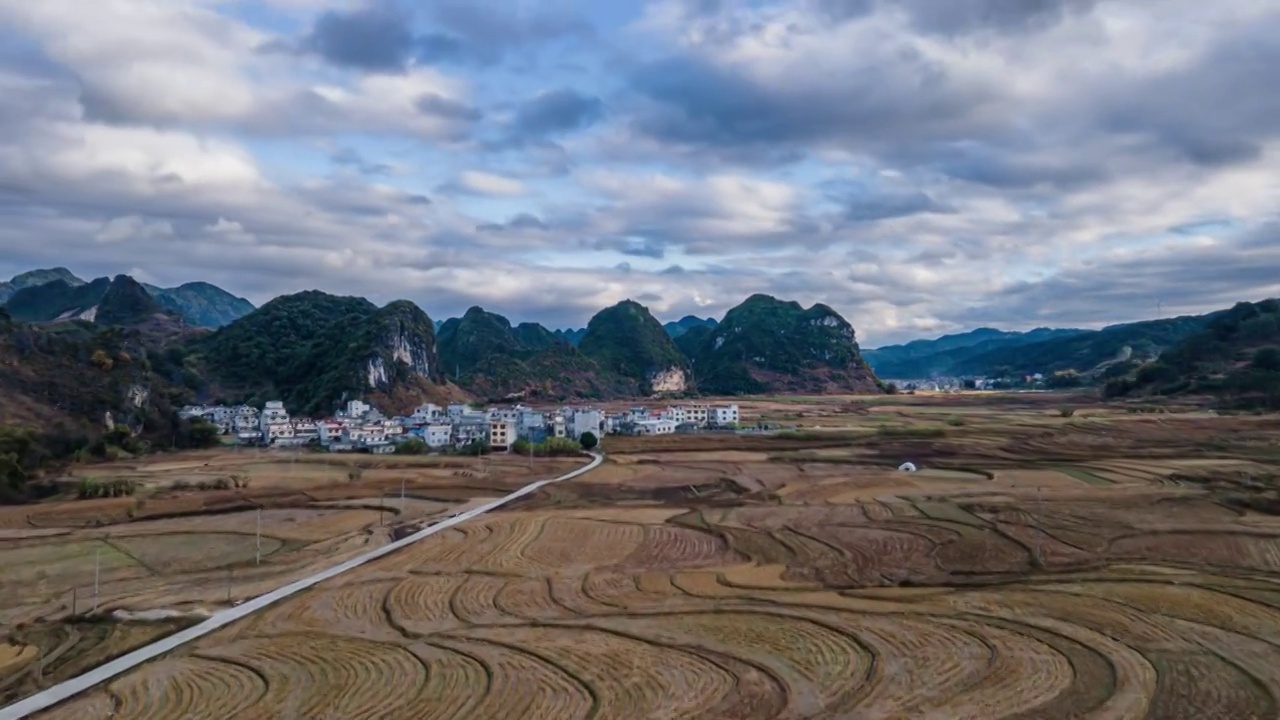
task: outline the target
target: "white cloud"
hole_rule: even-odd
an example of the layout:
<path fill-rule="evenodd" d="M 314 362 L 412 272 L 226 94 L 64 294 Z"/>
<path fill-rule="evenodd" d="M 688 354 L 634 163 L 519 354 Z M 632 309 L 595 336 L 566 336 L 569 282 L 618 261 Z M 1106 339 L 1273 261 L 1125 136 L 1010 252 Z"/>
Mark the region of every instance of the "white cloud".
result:
<path fill-rule="evenodd" d="M 161 220 L 152 220 L 135 215 L 113 218 L 104 224 L 102 228 L 94 238 L 98 243 L 117 243 L 134 240 L 147 241 L 174 237 L 174 230 L 171 223 Z"/>
<path fill-rule="evenodd" d="M 454 184 L 461 190 L 479 195 L 500 196 L 514 197 L 526 194 L 527 188 L 520 180 L 482 171 L 469 170 L 461 172 Z"/>

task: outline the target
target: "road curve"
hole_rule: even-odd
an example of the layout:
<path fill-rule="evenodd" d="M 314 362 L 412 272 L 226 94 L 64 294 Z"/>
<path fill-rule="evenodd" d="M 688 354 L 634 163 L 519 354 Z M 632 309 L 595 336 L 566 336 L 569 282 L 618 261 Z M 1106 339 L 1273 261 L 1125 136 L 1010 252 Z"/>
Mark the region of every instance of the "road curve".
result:
<path fill-rule="evenodd" d="M 241 605 L 218 612 L 203 622 L 128 653 L 83 674 L 42 691 L 0 710 L 0 720 L 20 720 L 51 707 L 95 686 L 183 645 L 342 573 L 387 555 L 445 529 L 485 513 L 531 493 L 549 484 L 575 478 L 597 467 L 604 460 L 601 454 L 592 453 L 592 463 L 558 477 L 534 482 L 507 495 L 430 526 L 412 535 L 245 602 Z"/>

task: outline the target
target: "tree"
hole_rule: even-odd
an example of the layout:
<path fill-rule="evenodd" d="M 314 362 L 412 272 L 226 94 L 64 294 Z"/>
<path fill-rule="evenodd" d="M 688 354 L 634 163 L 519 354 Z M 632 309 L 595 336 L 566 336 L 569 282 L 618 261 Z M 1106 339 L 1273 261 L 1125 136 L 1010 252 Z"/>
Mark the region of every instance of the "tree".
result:
<path fill-rule="evenodd" d="M 413 437 L 399 444 L 396 449 L 396 454 L 417 455 L 425 454 L 428 448 L 425 442 L 421 438 Z"/>
<path fill-rule="evenodd" d="M 579 441 L 579 442 L 583 450 L 591 450 L 598 446 L 599 442 L 598 438 L 594 433 L 587 431 L 582 434 Z"/>
<path fill-rule="evenodd" d="M 1255 352 L 1252 362 L 1252 368 L 1259 370 L 1273 372 L 1280 371 L 1280 348 L 1272 347 L 1261 348 Z"/>

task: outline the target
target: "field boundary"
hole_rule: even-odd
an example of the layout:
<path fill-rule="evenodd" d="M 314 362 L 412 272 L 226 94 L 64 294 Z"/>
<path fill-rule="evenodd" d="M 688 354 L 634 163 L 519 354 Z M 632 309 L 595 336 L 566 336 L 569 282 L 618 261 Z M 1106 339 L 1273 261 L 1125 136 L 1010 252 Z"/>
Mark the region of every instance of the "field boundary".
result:
<path fill-rule="evenodd" d="M 140 665 L 291 596 L 347 571 L 388 555 L 443 530 L 500 507 L 550 484 L 572 479 L 599 467 L 604 455 L 589 452 L 593 459 L 589 464 L 557 477 L 533 482 L 507 495 L 432 525 L 404 538 L 257 597 L 240 605 L 218 612 L 203 622 L 130 652 L 83 674 L 28 697 L 0 710 L 0 720 L 21 720 L 58 704 Z"/>

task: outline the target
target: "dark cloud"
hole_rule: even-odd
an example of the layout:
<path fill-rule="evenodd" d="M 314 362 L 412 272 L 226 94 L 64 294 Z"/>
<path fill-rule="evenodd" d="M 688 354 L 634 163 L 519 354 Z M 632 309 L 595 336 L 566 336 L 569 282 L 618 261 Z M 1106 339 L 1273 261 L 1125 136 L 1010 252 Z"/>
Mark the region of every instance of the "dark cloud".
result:
<path fill-rule="evenodd" d="M 483 116 L 483 112 L 476 108 L 434 93 L 429 93 L 420 97 L 415 104 L 419 111 L 425 114 L 452 120 L 474 122 L 480 120 Z"/>
<path fill-rule="evenodd" d="M 330 159 L 335 165 L 351 168 L 365 175 L 378 176 L 386 176 L 392 172 L 392 168 L 389 164 L 371 162 L 353 148 L 342 148 L 331 154 Z"/>
<path fill-rule="evenodd" d="M 1280 137 L 1280 83 L 1275 82 L 1276 67 L 1280 67 L 1280 38 L 1275 24 L 1257 23 L 1241 32 L 1223 35 L 1199 60 L 1133 82 L 1099 89 L 1100 131 L 1141 134 L 1198 166 L 1213 167 L 1254 161 L 1263 155 L 1262 143 Z"/>
<path fill-rule="evenodd" d="M 476 226 L 477 231 L 484 232 L 501 232 L 509 230 L 522 230 L 545 231 L 552 229 L 542 220 L 531 213 L 518 213 L 505 223 L 484 223 Z"/>
<path fill-rule="evenodd" d="M 416 42 L 409 17 L 384 4 L 347 12 L 327 11 L 318 16 L 311 31 L 300 43 L 301 49 L 315 53 L 331 63 L 371 71 L 394 71 L 403 69 L 413 52 Z"/>
<path fill-rule="evenodd" d="M 1280 266 L 1280 231 L 1272 224 L 1222 246 L 1173 248 L 1136 254 L 1119 260 L 1101 260 L 1059 272 L 1044 280 L 1019 283 L 986 297 L 980 305 L 946 316 L 964 325 L 990 323 L 1012 327 L 1047 324 L 1055 326 L 1100 325 L 1136 318 L 1166 316 L 1186 312 L 1201 312 L 1226 307 L 1245 299 L 1255 300 L 1280 295 L 1280 282 L 1274 270 Z"/>
<path fill-rule="evenodd" d="M 665 257 L 665 243 L 648 237 L 611 237 L 595 240 L 591 245 L 594 249 L 615 251 L 627 255 L 659 259 Z"/>
<path fill-rule="evenodd" d="M 480 0 L 461 2 L 446 0 L 429 4 L 422 13 L 430 22 L 430 29 L 423 32 L 416 31 L 417 18 L 408 5 L 390 0 L 375 0 L 372 5 L 351 11 L 326 11 L 317 18 L 310 32 L 295 45 L 297 50 L 316 54 L 335 65 L 375 72 L 399 72 L 414 60 L 428 63 L 467 62 L 494 63 L 512 50 L 535 46 L 565 37 L 588 38 L 594 35 L 593 27 L 581 16 L 543 11 L 513 11 L 510 7 Z M 269 44 L 264 50 L 282 49 Z"/>
<path fill-rule="evenodd" d="M 944 67 L 908 53 L 895 66 L 852 68 L 830 83 L 783 83 L 766 85 L 732 69 L 695 55 L 677 56 L 643 66 L 630 77 L 631 88 L 652 102 L 636 114 L 635 127 L 642 133 L 660 141 L 714 147 L 755 146 L 776 152 L 779 146 L 832 143 L 855 147 L 880 147 L 905 141 L 920 142 L 947 136 L 966 121 L 971 113 L 995 95 L 953 83 Z"/>
<path fill-rule="evenodd" d="M 873 13 L 900 8 L 908 14 L 914 27 L 922 31 L 947 35 L 964 34 L 987 30 L 1002 32 L 1026 32 L 1045 29 L 1061 21 L 1068 13 L 1089 11 L 1099 0 L 813 0 L 815 7 L 828 17 L 838 22 L 865 17 Z"/>
<path fill-rule="evenodd" d="M 600 98 L 582 94 L 567 87 L 541 93 L 525 102 L 517 111 L 515 121 L 515 134 L 525 137 L 543 137 L 588 127 L 598 121 L 603 115 L 604 106 Z"/>
<path fill-rule="evenodd" d="M 989 29 L 1004 32 L 1028 32 L 1042 30 L 1058 23 L 1070 13 L 1088 12 L 1097 4 L 1098 0 L 906 0 L 905 5 L 916 27 L 927 32 L 947 34 L 960 34 Z"/>
<path fill-rule="evenodd" d="M 838 182 L 826 184 L 827 197 L 841 207 L 840 220 L 846 223 L 864 223 L 925 213 L 935 213 L 954 214 L 955 209 L 939 202 L 923 191 L 908 187 L 878 187 L 864 183 L 846 182 Z"/>

